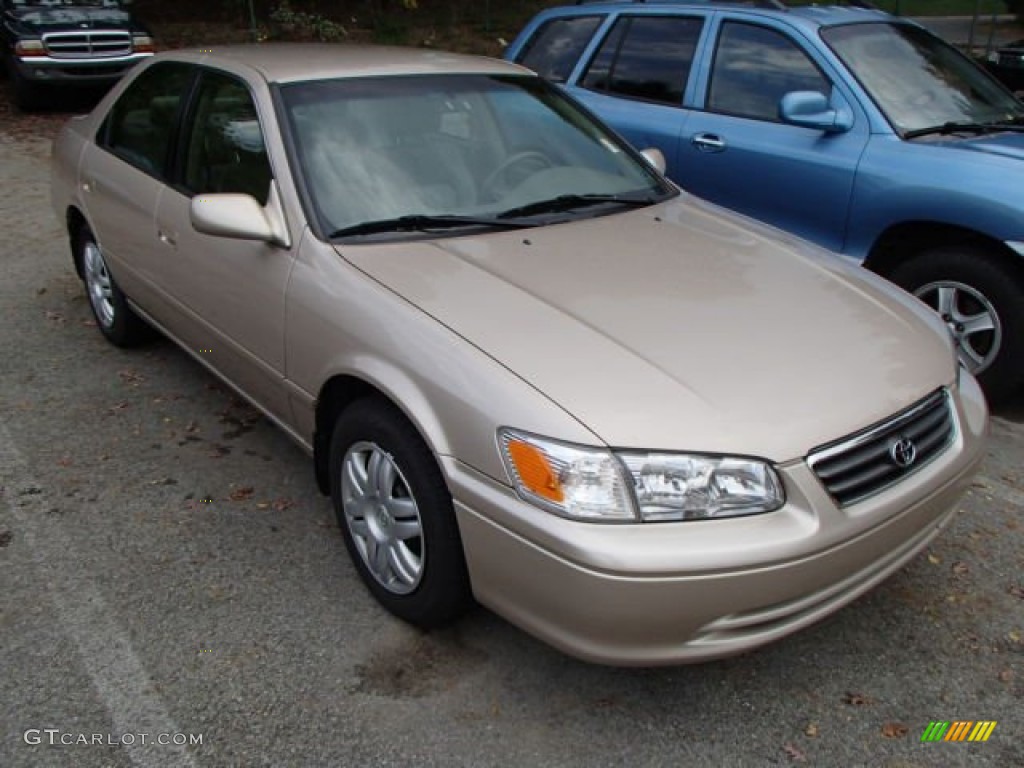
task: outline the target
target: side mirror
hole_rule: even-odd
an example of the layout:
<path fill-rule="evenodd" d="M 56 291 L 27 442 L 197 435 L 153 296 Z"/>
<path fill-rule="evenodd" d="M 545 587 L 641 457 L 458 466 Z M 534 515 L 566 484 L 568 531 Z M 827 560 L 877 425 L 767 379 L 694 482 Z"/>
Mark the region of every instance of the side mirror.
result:
<path fill-rule="evenodd" d="M 661 174 L 664 174 L 666 170 L 666 161 L 662 152 L 656 148 L 647 148 L 641 151 L 641 154 L 647 162 Z"/>
<path fill-rule="evenodd" d="M 277 245 L 285 245 L 275 230 L 263 207 L 251 196 L 246 194 L 199 194 L 192 198 L 190 208 L 190 217 L 192 225 L 197 232 L 213 236 L 235 239 L 259 241 Z"/>
<path fill-rule="evenodd" d="M 852 117 L 848 111 L 836 109 L 831 106 L 827 97 L 817 91 L 795 91 L 787 94 L 780 100 L 779 113 L 782 120 L 791 124 L 832 133 L 847 132 L 852 126 Z"/>

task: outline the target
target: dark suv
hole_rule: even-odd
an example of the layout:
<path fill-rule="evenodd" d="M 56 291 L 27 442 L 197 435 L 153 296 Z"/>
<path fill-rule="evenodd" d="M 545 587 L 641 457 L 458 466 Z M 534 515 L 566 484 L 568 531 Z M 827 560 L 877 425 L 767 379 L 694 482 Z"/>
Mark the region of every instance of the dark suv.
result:
<path fill-rule="evenodd" d="M 110 85 L 138 61 L 154 54 L 154 42 L 147 29 L 134 20 L 118 0 L 0 0 L 3 16 L 0 31 L 2 35 L 4 64 L 12 83 L 16 103 L 22 110 L 35 106 L 44 87 L 51 84 Z"/>

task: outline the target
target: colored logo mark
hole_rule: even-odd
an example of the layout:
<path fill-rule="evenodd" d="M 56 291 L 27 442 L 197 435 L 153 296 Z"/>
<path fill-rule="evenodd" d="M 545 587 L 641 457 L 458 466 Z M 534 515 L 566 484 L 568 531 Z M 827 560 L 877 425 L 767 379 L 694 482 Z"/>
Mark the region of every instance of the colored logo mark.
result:
<path fill-rule="evenodd" d="M 952 741 L 961 742 L 965 741 L 976 742 L 983 742 L 988 740 L 997 725 L 997 721 L 931 721 L 920 738 L 922 742 Z"/>

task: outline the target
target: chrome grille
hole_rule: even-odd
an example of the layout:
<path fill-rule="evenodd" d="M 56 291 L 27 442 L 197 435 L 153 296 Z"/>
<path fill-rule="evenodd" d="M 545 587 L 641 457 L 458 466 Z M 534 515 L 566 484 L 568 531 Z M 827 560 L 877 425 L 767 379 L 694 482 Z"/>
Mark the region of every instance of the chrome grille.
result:
<path fill-rule="evenodd" d="M 839 441 L 815 449 L 807 456 L 807 462 L 829 493 L 842 508 L 875 494 L 917 471 L 943 452 L 952 441 L 955 429 L 949 398 L 945 390 L 939 390 L 896 416 Z M 907 462 L 910 451 L 905 441 L 913 445 L 913 457 Z"/>
<path fill-rule="evenodd" d="M 131 35 L 127 32 L 114 31 L 84 31 L 80 32 L 57 32 L 43 35 L 42 39 L 48 54 L 54 58 L 100 58 L 127 55 L 132 51 Z"/>
<path fill-rule="evenodd" d="M 1002 53 L 998 55 L 998 62 L 1001 66 L 1015 68 L 1024 68 L 1024 54 L 1018 53 Z"/>

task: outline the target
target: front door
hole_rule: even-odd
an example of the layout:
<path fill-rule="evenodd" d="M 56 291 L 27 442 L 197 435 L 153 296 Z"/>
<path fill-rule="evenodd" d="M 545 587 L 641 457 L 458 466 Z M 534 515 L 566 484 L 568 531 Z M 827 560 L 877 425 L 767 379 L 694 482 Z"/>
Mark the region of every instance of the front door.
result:
<path fill-rule="evenodd" d="M 833 250 L 841 250 L 856 169 L 869 137 L 867 120 L 855 111 L 853 128 L 834 134 L 784 123 L 778 118 L 781 98 L 791 91 L 818 91 L 830 99 L 832 106 L 851 111 L 851 103 L 802 46 L 785 30 L 744 21 L 724 19 L 719 29 L 706 88 L 681 137 L 676 181 L 695 194 L 797 234 Z"/>
<path fill-rule="evenodd" d="M 189 212 L 193 197 L 205 194 L 236 193 L 252 195 L 261 205 L 267 205 L 274 182 L 256 106 L 246 83 L 230 75 L 208 70 L 202 74 L 191 111 L 190 129 L 184 132 L 177 183 L 163 192 L 155 219 L 164 251 L 159 281 L 176 303 L 180 317 L 175 327 L 180 340 L 272 414 L 287 421 L 289 411 L 284 390 L 284 332 L 285 293 L 292 262 L 292 251 L 268 243 L 208 236 L 193 229 Z"/>

